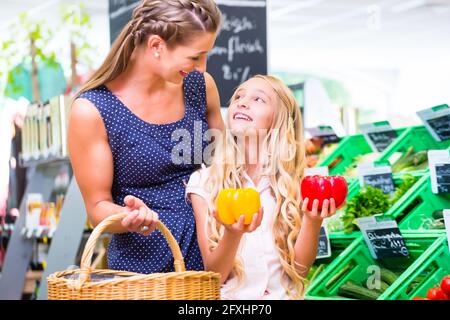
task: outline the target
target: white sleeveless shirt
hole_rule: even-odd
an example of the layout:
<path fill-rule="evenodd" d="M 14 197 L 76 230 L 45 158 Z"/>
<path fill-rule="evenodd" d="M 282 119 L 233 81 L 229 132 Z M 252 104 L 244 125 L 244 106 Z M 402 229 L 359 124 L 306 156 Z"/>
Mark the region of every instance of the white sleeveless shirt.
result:
<path fill-rule="evenodd" d="M 274 241 L 272 231 L 273 220 L 275 216 L 276 200 L 272 195 L 269 177 L 262 177 L 257 187 L 249 176 L 245 174 L 243 187 L 248 188 L 254 188 L 260 193 L 261 205 L 264 209 L 264 215 L 260 226 L 255 231 L 243 234 L 237 254 L 242 261 L 245 275 L 243 281 L 239 287 L 235 290 L 237 283 L 237 278 L 233 277 L 228 279 L 221 288 L 221 299 L 228 300 L 276 300 L 289 299 L 282 282 L 286 284 L 288 280 L 286 275 L 282 280 L 282 267 L 279 256 Z M 186 195 L 190 193 L 195 193 L 208 200 L 209 194 L 203 187 L 205 178 L 208 173 L 208 168 L 202 168 L 192 174 L 186 188 Z"/>

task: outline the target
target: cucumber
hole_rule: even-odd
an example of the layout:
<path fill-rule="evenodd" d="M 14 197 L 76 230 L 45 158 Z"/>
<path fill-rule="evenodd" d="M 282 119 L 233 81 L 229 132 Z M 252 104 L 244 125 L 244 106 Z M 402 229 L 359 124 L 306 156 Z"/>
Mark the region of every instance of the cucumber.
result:
<path fill-rule="evenodd" d="M 435 210 L 432 214 L 432 218 L 436 220 L 444 219 L 443 218 L 443 210 Z"/>
<path fill-rule="evenodd" d="M 376 292 L 377 290 L 380 294 L 382 293 L 388 289 L 390 285 L 383 281 L 380 281 L 380 289 L 376 289 Z"/>
<path fill-rule="evenodd" d="M 363 287 L 350 280 L 348 281 L 347 281 L 339 287 L 338 291 L 338 295 L 345 297 L 362 300 L 375 300 L 380 296 L 380 292 L 374 291 L 376 290 L 371 290 Z"/>
<path fill-rule="evenodd" d="M 381 280 L 388 284 L 389 285 L 391 285 L 397 280 L 398 276 L 393 272 L 387 269 L 383 268 L 381 268 Z"/>
<path fill-rule="evenodd" d="M 329 265 L 327 264 L 320 264 L 314 271 L 314 272 L 309 280 L 310 283 L 312 283 L 315 278 Z"/>
<path fill-rule="evenodd" d="M 376 289 L 378 288 L 371 289 L 380 293 L 380 294 L 387 290 L 388 289 L 390 285 L 383 281 L 380 281 L 380 288 Z M 370 290 L 367 285 L 367 281 L 364 281 L 362 284 L 363 287 Z"/>
<path fill-rule="evenodd" d="M 349 269 L 353 267 L 353 263 L 349 262 L 342 268 L 337 272 L 326 282 L 325 286 L 327 289 L 331 287 L 338 279 L 346 273 Z"/>

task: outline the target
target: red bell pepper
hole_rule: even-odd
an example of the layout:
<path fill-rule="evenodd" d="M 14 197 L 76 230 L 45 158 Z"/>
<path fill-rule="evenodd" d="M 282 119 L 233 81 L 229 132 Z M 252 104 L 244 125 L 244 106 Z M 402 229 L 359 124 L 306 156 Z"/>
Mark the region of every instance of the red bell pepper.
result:
<path fill-rule="evenodd" d="M 341 176 L 325 176 L 315 175 L 313 176 L 308 176 L 304 177 L 301 183 L 301 195 L 303 199 L 309 198 L 309 202 L 307 206 L 308 210 L 312 210 L 313 202 L 315 199 L 319 200 L 319 205 L 318 210 L 321 210 L 325 199 L 329 199 L 334 198 L 337 209 L 344 203 L 347 195 L 348 189 L 347 183 L 345 179 Z"/>

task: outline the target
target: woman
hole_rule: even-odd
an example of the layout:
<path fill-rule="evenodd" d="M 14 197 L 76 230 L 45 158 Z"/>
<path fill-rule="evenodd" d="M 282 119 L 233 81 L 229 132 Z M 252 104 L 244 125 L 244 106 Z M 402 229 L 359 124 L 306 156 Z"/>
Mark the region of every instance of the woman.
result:
<path fill-rule="evenodd" d="M 200 164 L 189 161 L 179 164 L 172 161 L 172 151 L 180 142 L 173 138 L 177 129 L 193 134 L 195 127 L 201 124 L 202 134 L 209 128 L 223 129 L 218 91 L 212 77 L 205 72 L 207 55 L 212 48 L 219 28 L 221 17 L 219 9 L 212 0 L 187 1 L 183 0 L 149 0 L 141 2 L 133 12 L 132 20 L 124 27 L 103 64 L 76 96 L 71 110 L 69 126 L 69 153 L 74 172 L 86 206 L 89 220 L 94 226 L 110 215 L 125 211 L 130 214 L 110 230 L 114 233 L 108 251 L 109 268 L 142 273 L 167 272 L 173 271 L 173 257 L 164 237 L 160 232 L 152 233 L 158 218 L 169 228 L 179 244 L 188 270 L 204 270 L 195 232 L 195 221 L 191 207 L 186 202 L 184 196 L 184 184 Z M 189 146 L 194 149 L 195 138 Z M 202 149 L 206 147 L 207 142 L 203 140 Z"/>

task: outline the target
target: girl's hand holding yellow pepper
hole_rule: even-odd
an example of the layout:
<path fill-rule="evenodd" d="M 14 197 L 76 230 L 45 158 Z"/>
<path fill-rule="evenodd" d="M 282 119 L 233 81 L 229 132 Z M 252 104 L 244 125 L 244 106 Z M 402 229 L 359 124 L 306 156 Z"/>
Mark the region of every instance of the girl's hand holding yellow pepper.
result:
<path fill-rule="evenodd" d="M 219 194 L 216 205 L 217 210 L 213 212 L 214 216 L 230 231 L 237 232 L 252 232 L 261 224 L 263 213 L 263 209 L 261 206 L 259 193 L 254 188 L 236 189 L 228 188 L 230 189 L 223 189 Z"/>

